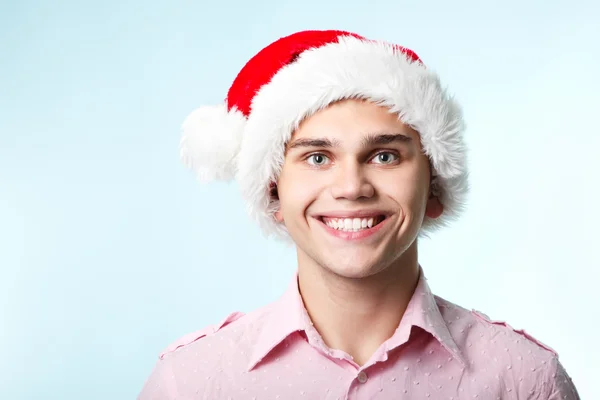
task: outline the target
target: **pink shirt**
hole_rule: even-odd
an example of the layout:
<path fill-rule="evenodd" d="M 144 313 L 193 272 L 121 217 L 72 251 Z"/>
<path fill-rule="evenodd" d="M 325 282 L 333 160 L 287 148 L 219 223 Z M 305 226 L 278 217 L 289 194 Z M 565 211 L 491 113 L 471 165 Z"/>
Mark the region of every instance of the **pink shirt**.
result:
<path fill-rule="evenodd" d="M 492 321 L 479 312 L 467 310 L 433 295 L 421 270 L 421 279 L 395 334 L 380 346 L 365 365 L 359 367 L 347 353 L 327 347 L 312 325 L 299 293 L 296 278 L 279 301 L 248 314 L 233 313 L 220 323 L 183 337 L 163 351 L 137 400 L 251 399 L 314 400 L 418 399 L 447 400 L 468 399 L 491 400 L 497 399 L 564 400 L 579 400 L 576 389 L 554 351 L 522 330 L 515 330 L 504 322 Z"/>

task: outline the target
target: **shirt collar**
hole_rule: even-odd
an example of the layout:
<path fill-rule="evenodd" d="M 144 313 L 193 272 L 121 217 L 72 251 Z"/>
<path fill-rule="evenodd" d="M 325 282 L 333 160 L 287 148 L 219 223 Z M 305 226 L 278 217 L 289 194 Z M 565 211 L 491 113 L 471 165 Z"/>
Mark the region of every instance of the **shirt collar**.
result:
<path fill-rule="evenodd" d="M 407 342 L 410 336 L 412 328 L 416 326 L 428 332 L 460 363 L 466 367 L 466 363 L 460 350 L 449 330 L 448 326 L 441 313 L 436 299 L 429 286 L 425 275 L 423 269 L 419 267 L 420 274 L 418 283 L 401 321 L 394 335 L 385 343 L 388 350 L 395 348 Z"/>
<path fill-rule="evenodd" d="M 298 285 L 298 274 L 296 272 L 287 289 L 278 301 L 274 303 L 266 316 L 263 323 L 258 332 L 258 337 L 251 354 L 248 369 L 250 371 L 269 354 L 269 353 L 292 333 L 306 331 L 307 327 L 312 325 L 299 292 Z"/>
<path fill-rule="evenodd" d="M 290 335 L 296 332 L 305 332 L 314 330 L 298 289 L 298 276 L 296 272 L 287 289 L 278 301 L 274 303 L 265 318 L 264 322 L 259 330 L 257 340 L 252 350 L 248 367 L 249 372 L 276 347 Z M 420 273 L 419 281 L 398 328 L 392 337 L 385 342 L 386 350 L 391 350 L 405 343 L 409 340 L 412 327 L 417 326 L 428 332 L 456 359 L 464 366 L 465 362 L 457 345 L 449 331 L 446 323 L 441 314 L 435 298 L 428 285 L 427 280 L 421 267 L 419 267 Z"/>

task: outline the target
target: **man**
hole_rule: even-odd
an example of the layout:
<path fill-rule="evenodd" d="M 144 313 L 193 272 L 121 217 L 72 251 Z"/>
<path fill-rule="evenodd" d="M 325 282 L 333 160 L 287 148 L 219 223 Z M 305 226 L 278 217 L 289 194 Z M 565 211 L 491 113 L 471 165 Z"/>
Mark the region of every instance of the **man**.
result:
<path fill-rule="evenodd" d="M 237 178 L 251 214 L 266 232 L 294 242 L 297 252 L 297 273 L 280 300 L 248 314 L 233 313 L 218 324 L 181 338 L 163 352 L 138 399 L 542 399 L 579 399 L 575 387 L 552 349 L 506 323 L 491 321 L 484 314 L 462 308 L 432 294 L 418 260 L 417 238 L 458 217 L 468 188 L 462 116 L 459 106 L 442 88 L 437 76 L 411 50 L 340 31 L 309 31 L 292 34 L 269 45 L 248 62 L 230 88 L 225 105 L 195 110 L 183 124 L 182 157 L 202 181 Z"/>

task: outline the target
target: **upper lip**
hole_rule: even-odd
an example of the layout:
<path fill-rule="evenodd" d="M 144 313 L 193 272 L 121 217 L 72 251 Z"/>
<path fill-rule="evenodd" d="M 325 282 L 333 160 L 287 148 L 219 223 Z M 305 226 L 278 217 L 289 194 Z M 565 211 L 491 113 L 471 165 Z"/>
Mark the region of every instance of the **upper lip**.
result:
<path fill-rule="evenodd" d="M 366 218 L 382 216 L 386 217 L 391 213 L 381 210 L 357 210 L 355 211 L 336 211 L 324 212 L 318 213 L 318 217 L 323 218 Z"/>

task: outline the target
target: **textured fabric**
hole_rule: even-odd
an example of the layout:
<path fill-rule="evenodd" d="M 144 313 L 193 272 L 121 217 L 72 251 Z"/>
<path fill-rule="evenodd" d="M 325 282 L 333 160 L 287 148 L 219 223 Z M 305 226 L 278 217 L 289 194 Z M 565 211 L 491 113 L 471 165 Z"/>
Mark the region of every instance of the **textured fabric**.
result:
<path fill-rule="evenodd" d="M 395 334 L 380 346 L 367 363 L 360 367 L 344 352 L 327 347 L 311 323 L 300 296 L 296 278 L 279 301 L 246 315 L 234 313 L 218 324 L 186 336 L 171 345 L 163 352 L 139 395 L 138 400 L 247 399 L 332 399 L 482 399 L 576 400 L 580 399 L 573 384 L 554 351 L 522 330 L 516 330 L 503 322 L 492 321 L 481 313 L 464 309 L 432 294 L 422 272 L 419 283 Z"/>

